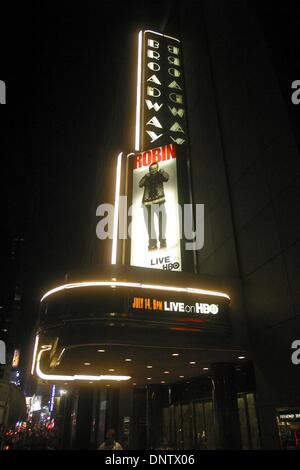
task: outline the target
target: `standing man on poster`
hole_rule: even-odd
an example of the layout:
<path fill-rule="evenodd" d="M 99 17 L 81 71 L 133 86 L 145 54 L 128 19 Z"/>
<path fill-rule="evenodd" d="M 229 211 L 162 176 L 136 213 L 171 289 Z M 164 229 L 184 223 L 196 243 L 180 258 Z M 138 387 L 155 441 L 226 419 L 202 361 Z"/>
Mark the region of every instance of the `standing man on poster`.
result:
<path fill-rule="evenodd" d="M 157 249 L 157 236 L 154 224 L 154 213 L 158 219 L 160 248 L 166 248 L 166 239 L 165 235 L 166 231 L 166 217 L 165 202 L 164 183 L 168 182 L 169 178 L 169 174 L 163 170 L 159 170 L 159 166 L 158 163 L 152 163 L 149 167 L 149 173 L 143 176 L 139 183 L 139 188 L 144 188 L 144 192 L 142 202 L 144 210 L 144 215 L 149 239 L 148 250 L 153 250 Z"/>

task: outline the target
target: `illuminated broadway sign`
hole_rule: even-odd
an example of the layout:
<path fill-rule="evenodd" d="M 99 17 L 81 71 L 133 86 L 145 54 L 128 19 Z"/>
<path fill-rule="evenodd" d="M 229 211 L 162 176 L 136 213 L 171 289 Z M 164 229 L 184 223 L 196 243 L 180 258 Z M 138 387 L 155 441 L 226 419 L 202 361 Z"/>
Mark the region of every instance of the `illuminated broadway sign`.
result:
<path fill-rule="evenodd" d="M 196 259 L 195 250 L 202 249 L 204 233 L 203 224 L 196 224 L 196 220 L 204 221 L 203 209 L 193 205 L 189 159 L 185 101 L 183 67 L 180 41 L 176 38 L 156 32 L 147 30 L 139 32 L 138 41 L 135 152 L 128 153 L 126 161 L 122 153 L 118 154 L 116 176 L 114 218 L 112 233 L 112 265 L 118 261 L 135 266 L 172 271 L 195 270 Z M 100 210 L 96 214 L 103 216 L 105 211 Z M 99 239 L 105 238 L 99 229 Z"/>
<path fill-rule="evenodd" d="M 183 228 L 181 212 L 189 204 L 192 209 L 192 195 L 190 182 L 185 94 L 184 89 L 184 77 L 181 44 L 179 39 L 157 32 L 148 30 L 139 32 L 138 43 L 136 119 L 135 144 L 135 154 L 133 164 L 129 170 L 129 191 L 132 195 L 132 229 L 129 261 L 131 265 L 159 269 L 178 271 L 194 268 L 195 256 L 188 252 L 186 241 L 192 241 Z M 194 214 L 191 208 L 190 223 L 192 232 Z M 155 204 L 159 206 L 155 213 L 151 212 Z M 150 234 L 149 227 L 154 227 L 154 234 Z M 141 204 L 147 206 L 142 209 Z M 149 224 L 145 230 L 145 223 Z"/>
<path fill-rule="evenodd" d="M 157 146 L 168 142 L 172 142 L 183 146 L 187 140 L 185 113 L 184 83 L 180 41 L 169 36 L 150 31 L 145 31 L 139 33 L 138 82 L 138 88 L 136 124 L 136 150 Z"/>

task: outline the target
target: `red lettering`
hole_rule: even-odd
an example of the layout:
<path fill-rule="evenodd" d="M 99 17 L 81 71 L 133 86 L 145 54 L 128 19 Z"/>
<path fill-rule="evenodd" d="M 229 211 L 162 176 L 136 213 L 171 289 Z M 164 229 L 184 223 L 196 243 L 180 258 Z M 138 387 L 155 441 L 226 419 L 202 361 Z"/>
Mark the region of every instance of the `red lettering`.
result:
<path fill-rule="evenodd" d="M 147 151 L 143 153 L 143 165 L 145 166 L 149 166 L 151 163 L 151 151 Z"/>
<path fill-rule="evenodd" d="M 133 163 L 133 170 L 138 169 L 144 167 L 148 167 L 152 163 L 158 163 L 162 161 L 165 161 L 176 158 L 176 146 L 173 144 L 169 144 L 150 150 L 146 151 L 142 153 L 139 153 L 134 156 Z"/>
<path fill-rule="evenodd" d="M 165 146 L 167 147 L 166 152 L 167 150 L 167 158 L 168 160 L 172 158 L 176 158 L 176 150 L 174 145 L 172 144 L 167 145 L 169 146 Z"/>
<path fill-rule="evenodd" d="M 161 161 L 161 147 L 157 148 L 152 150 L 152 163 L 157 163 Z"/>
<path fill-rule="evenodd" d="M 133 169 L 136 169 L 142 167 L 142 154 L 136 154 L 134 158 L 133 165 Z"/>

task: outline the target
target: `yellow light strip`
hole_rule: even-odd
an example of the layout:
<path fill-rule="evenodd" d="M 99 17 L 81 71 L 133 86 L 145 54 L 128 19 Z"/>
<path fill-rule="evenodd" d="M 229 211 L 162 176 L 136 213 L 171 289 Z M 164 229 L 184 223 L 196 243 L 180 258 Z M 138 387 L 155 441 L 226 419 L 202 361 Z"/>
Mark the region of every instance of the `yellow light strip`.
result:
<path fill-rule="evenodd" d="M 165 35 L 161 33 L 150 30 L 145 30 L 144 33 L 148 33 L 147 32 L 158 35 L 174 40 L 180 43 L 180 40 L 176 38 L 166 35 Z"/>
<path fill-rule="evenodd" d="M 36 335 L 34 347 L 33 353 L 33 357 L 31 371 L 31 375 L 35 374 L 34 373 L 35 364 L 36 358 L 38 347 L 39 339 L 39 335 Z"/>
<path fill-rule="evenodd" d="M 56 381 L 103 381 L 126 381 L 132 378 L 130 376 L 106 375 L 100 375 L 96 376 L 92 375 L 83 375 L 79 374 L 73 375 L 46 374 L 42 372 L 40 367 L 41 357 L 44 352 L 50 350 L 52 346 L 49 345 L 40 350 L 38 356 L 36 366 L 36 372 L 39 378 L 43 380 Z"/>
<path fill-rule="evenodd" d="M 63 355 L 65 351 L 65 349 L 64 347 L 58 358 L 56 362 L 56 365 L 59 365 L 60 363 L 61 358 Z"/>
<path fill-rule="evenodd" d="M 115 196 L 114 215 L 113 228 L 112 251 L 111 264 L 116 264 L 117 254 L 118 229 L 119 204 L 120 194 L 121 173 L 122 153 L 122 152 L 118 155 L 117 162 L 116 181 Z"/>
<path fill-rule="evenodd" d="M 142 31 L 140 31 L 138 37 L 138 53 L 137 76 L 137 86 L 136 109 L 136 117 L 135 140 L 135 150 L 138 151 L 140 150 L 140 126 L 141 104 L 141 92 L 142 70 Z"/>
<path fill-rule="evenodd" d="M 63 285 L 48 291 L 44 295 L 41 299 L 41 302 L 46 298 L 51 295 L 58 292 L 68 289 L 73 289 L 87 287 L 124 287 L 145 289 L 187 293 L 190 294 L 196 294 L 213 296 L 225 298 L 229 300 L 231 299 L 226 293 L 215 291 L 203 289 L 199 289 L 186 287 L 180 287 L 159 285 L 136 283 L 132 282 L 110 281 L 91 281 L 87 282 L 81 282 Z"/>

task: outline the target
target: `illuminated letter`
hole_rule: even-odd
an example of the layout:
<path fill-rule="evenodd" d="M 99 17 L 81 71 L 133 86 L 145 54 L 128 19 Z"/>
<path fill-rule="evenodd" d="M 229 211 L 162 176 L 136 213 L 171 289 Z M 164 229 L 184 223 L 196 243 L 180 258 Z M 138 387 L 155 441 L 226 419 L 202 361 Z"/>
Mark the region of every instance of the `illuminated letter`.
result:
<path fill-rule="evenodd" d="M 155 111 L 158 112 L 159 110 L 163 105 L 164 104 L 159 104 L 156 102 L 153 104 L 151 100 L 145 100 L 148 108 L 150 111 L 153 107 Z"/>
<path fill-rule="evenodd" d="M 175 80 L 171 82 L 168 86 L 170 88 L 176 89 L 175 88 L 179 90 L 183 90 L 181 88 Z"/>
<path fill-rule="evenodd" d="M 169 75 L 170 75 L 177 78 L 178 77 L 181 75 L 181 72 L 178 70 L 174 68 L 169 68 L 168 71 Z"/>
<path fill-rule="evenodd" d="M 176 122 L 171 126 L 170 130 L 174 132 L 180 132 L 184 133 L 184 131 L 180 125 L 180 124 Z"/>
<path fill-rule="evenodd" d="M 183 99 L 182 95 L 179 95 L 174 93 L 170 93 L 169 96 L 169 97 L 172 102 L 181 104 L 183 103 Z"/>
<path fill-rule="evenodd" d="M 151 151 L 147 151 L 143 153 L 143 165 L 145 166 L 149 166 L 151 163 Z"/>
<path fill-rule="evenodd" d="M 157 77 L 155 76 L 157 75 L 152 75 L 151 77 L 146 80 L 149 82 L 153 82 L 159 85 L 161 85 L 161 83 Z"/>
<path fill-rule="evenodd" d="M 172 144 L 170 144 L 166 146 L 167 156 L 167 160 L 169 160 L 171 158 L 176 158 L 176 150 L 174 145 Z"/>
<path fill-rule="evenodd" d="M 158 148 L 153 150 L 152 151 L 152 163 L 157 163 L 161 161 L 161 147 Z"/>
<path fill-rule="evenodd" d="M 147 129 L 146 133 L 147 132 L 151 139 L 151 143 L 152 143 L 161 137 L 163 134 L 158 135 L 153 131 L 148 131 Z"/>
<path fill-rule="evenodd" d="M 182 118 L 184 114 L 184 109 L 182 108 L 177 108 L 168 106 L 169 109 L 173 116 L 177 116 L 177 115 Z"/>
<path fill-rule="evenodd" d="M 147 64 L 148 68 L 153 71 L 159 71 L 160 69 L 160 65 L 154 62 L 151 62 Z"/>
<path fill-rule="evenodd" d="M 168 45 L 168 52 L 175 55 L 179 55 L 179 48 L 178 48 L 174 46 Z"/>
<path fill-rule="evenodd" d="M 155 116 L 149 120 L 146 125 L 152 125 L 159 128 L 163 128 L 162 127 L 158 119 Z"/>
<path fill-rule="evenodd" d="M 159 42 L 152 39 L 148 39 L 148 46 L 152 48 L 157 49 L 159 48 Z"/>
<path fill-rule="evenodd" d="M 157 61 L 160 57 L 160 54 L 156 51 L 148 50 L 147 52 L 147 56 L 152 59 L 157 59 Z"/>
<path fill-rule="evenodd" d="M 133 163 L 133 169 L 136 169 L 142 167 L 142 154 L 137 154 L 134 156 Z"/>
<path fill-rule="evenodd" d="M 174 142 L 178 145 L 182 145 L 185 141 L 185 139 L 179 138 L 179 137 L 175 139 L 171 136 L 170 137 L 173 141 Z"/>
<path fill-rule="evenodd" d="M 161 91 L 158 89 L 153 87 L 147 86 L 147 95 L 155 97 L 159 97 L 161 95 Z"/>
<path fill-rule="evenodd" d="M 177 57 L 169 56 L 168 58 L 168 62 L 173 65 L 178 66 L 180 66 L 180 61 Z"/>

